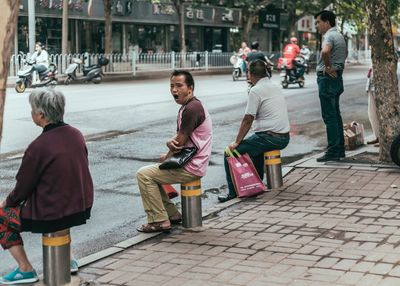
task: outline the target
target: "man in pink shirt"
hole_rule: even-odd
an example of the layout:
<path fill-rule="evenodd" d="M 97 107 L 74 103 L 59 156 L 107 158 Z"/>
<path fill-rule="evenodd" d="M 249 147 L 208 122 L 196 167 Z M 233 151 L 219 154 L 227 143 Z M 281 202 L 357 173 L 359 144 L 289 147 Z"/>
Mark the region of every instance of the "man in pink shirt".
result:
<path fill-rule="evenodd" d="M 170 200 L 165 192 L 161 187 L 162 184 L 172 184 L 185 183 L 200 179 L 205 175 L 211 153 L 212 141 L 212 122 L 209 114 L 200 101 L 193 95 L 194 87 L 194 81 L 192 75 L 186 71 L 176 70 L 171 74 L 170 83 L 170 91 L 176 103 L 181 105 L 177 119 L 177 132 L 166 144 L 169 150 L 168 153 L 160 156 L 160 162 L 164 161 L 175 153 L 180 151 L 184 147 L 197 146 L 197 152 L 182 168 L 165 170 L 159 168 L 159 164 L 155 164 L 143 167 L 137 171 L 137 178 L 144 208 L 149 222 L 137 228 L 138 231 L 148 233 L 152 232 L 167 231 L 171 229 L 171 224 L 181 222 L 181 215 L 176 207 Z"/>

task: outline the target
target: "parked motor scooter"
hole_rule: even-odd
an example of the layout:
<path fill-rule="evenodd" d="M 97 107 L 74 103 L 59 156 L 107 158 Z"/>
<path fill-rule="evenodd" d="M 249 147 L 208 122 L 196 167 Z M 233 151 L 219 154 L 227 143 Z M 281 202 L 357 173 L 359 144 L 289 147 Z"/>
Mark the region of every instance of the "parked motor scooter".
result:
<path fill-rule="evenodd" d="M 233 54 L 235 55 L 231 56 L 230 61 L 233 66 L 233 70 L 232 75 L 233 81 L 237 81 L 240 77 L 246 77 L 246 63 L 244 59 L 242 54 Z"/>
<path fill-rule="evenodd" d="M 55 87 L 57 84 L 56 73 L 57 75 L 57 67 L 54 63 L 50 63 L 48 68 L 44 71 L 37 74 L 39 75 L 40 83 L 32 83 L 33 64 L 35 64 L 35 61 L 30 61 L 27 59 L 23 68 L 17 72 L 18 78 L 16 82 L 15 89 L 18 93 L 23 93 L 26 88 L 34 88 L 47 86 L 51 87 Z"/>
<path fill-rule="evenodd" d="M 278 63 L 278 68 L 282 70 L 280 74 L 281 78 L 281 83 L 283 88 L 288 88 L 288 84 L 298 84 L 300 88 L 304 87 L 305 82 L 304 73 L 307 67 L 307 64 L 302 56 L 299 56 L 294 59 L 279 58 Z"/>
<path fill-rule="evenodd" d="M 104 75 L 102 70 L 102 66 L 106 66 L 110 61 L 106 58 L 99 56 L 97 64 L 91 65 L 87 67 L 83 66 L 82 69 L 83 75 L 79 76 L 76 74 L 79 66 L 83 63 L 82 59 L 76 58 L 72 59 L 72 63 L 68 66 L 65 72 L 67 77 L 64 81 L 64 85 L 69 85 L 73 81 L 88 82 L 92 82 L 98 84 L 101 82 Z"/>

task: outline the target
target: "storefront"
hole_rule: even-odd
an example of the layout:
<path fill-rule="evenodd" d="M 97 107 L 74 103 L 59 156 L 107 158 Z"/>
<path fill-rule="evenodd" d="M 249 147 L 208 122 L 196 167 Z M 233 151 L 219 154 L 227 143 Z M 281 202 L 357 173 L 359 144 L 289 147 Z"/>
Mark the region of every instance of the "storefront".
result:
<path fill-rule="evenodd" d="M 172 4 L 153 4 L 149 1 L 118 0 L 114 2 L 112 9 L 113 33 L 113 53 L 125 53 L 132 49 L 145 52 L 179 51 L 179 34 L 178 17 Z M 185 6 L 185 34 L 187 51 L 196 51 L 211 50 L 217 45 L 221 46 L 223 51 L 230 51 L 235 48 L 229 45 L 230 29 L 241 27 L 241 11 L 237 9 L 229 9 L 221 7 L 203 6 Z M 86 2 L 82 0 L 73 0 L 70 5 L 69 14 L 69 35 L 68 40 L 69 50 L 73 53 L 86 51 L 96 53 L 104 52 L 105 43 L 104 22 L 104 9 L 102 1 L 95 1 L 89 10 Z M 50 53 L 61 53 L 62 7 L 62 0 L 41 0 L 35 1 L 36 31 L 36 40 L 44 43 Z M 21 0 L 17 39 L 19 51 L 28 52 L 28 0 Z"/>

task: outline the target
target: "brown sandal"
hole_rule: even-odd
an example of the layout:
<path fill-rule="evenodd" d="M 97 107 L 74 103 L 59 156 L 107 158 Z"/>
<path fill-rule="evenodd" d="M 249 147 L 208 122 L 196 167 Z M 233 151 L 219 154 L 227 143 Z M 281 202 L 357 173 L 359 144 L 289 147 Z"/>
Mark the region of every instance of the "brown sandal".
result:
<path fill-rule="evenodd" d="M 137 231 L 145 233 L 165 232 L 169 232 L 171 229 L 171 227 L 165 227 L 161 226 L 161 223 L 148 223 L 150 224 L 146 224 L 139 226 L 141 227 L 137 227 Z"/>

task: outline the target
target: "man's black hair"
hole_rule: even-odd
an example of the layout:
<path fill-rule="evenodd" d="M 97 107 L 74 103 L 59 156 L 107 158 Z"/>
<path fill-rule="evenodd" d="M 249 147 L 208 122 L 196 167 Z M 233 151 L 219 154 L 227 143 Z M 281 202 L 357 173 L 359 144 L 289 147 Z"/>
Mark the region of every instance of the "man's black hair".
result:
<path fill-rule="evenodd" d="M 314 15 L 315 20 L 319 15 L 320 17 L 320 19 L 324 22 L 329 21 L 331 27 L 337 26 L 336 25 L 336 16 L 332 11 L 324 10 Z"/>
<path fill-rule="evenodd" d="M 190 72 L 183 70 L 174 70 L 171 74 L 171 79 L 174 76 L 184 76 L 185 78 L 185 82 L 187 86 L 192 88 L 193 92 L 195 86 L 193 77 Z"/>
<path fill-rule="evenodd" d="M 254 60 L 256 61 L 252 61 L 249 66 L 249 73 L 254 76 L 258 78 L 262 78 L 268 76 L 267 64 L 264 61 L 260 60 Z"/>

